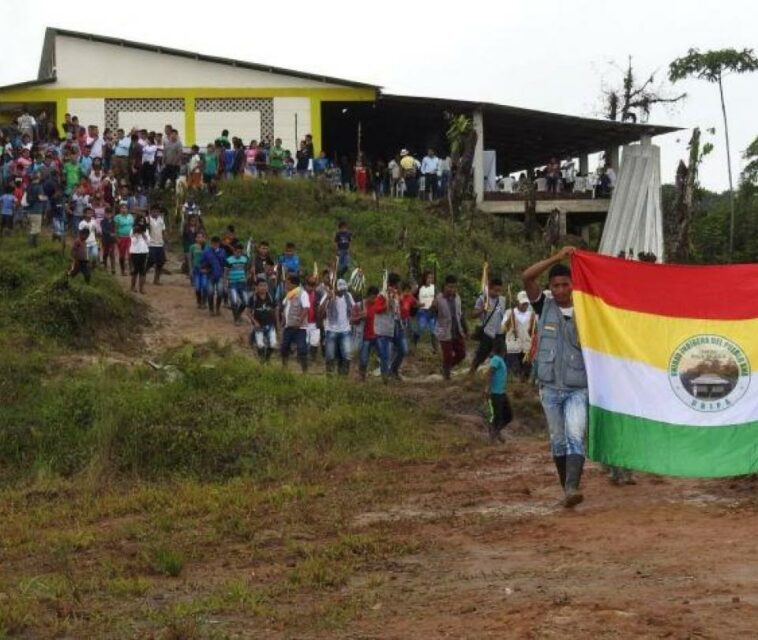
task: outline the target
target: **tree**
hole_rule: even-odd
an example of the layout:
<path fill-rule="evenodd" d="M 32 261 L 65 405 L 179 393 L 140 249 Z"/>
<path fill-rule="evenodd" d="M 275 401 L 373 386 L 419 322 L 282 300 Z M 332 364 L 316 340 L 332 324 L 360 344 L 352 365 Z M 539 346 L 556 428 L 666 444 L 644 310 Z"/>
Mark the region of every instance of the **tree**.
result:
<path fill-rule="evenodd" d="M 690 231 L 693 219 L 698 186 L 698 174 L 699 166 L 705 156 L 712 151 L 713 147 L 712 143 L 706 143 L 701 147 L 701 133 L 699 128 L 694 128 L 689 143 L 689 161 L 687 165 L 681 159 L 676 172 L 675 186 L 676 192 L 673 206 L 664 220 L 665 228 L 664 236 L 666 244 L 665 254 L 670 262 L 685 263 L 689 261 L 691 248 Z"/>
<path fill-rule="evenodd" d="M 669 67 L 669 80 L 674 82 L 691 77 L 718 84 L 724 125 L 729 186 L 730 210 L 729 237 L 729 256 L 731 260 L 734 246 L 734 232 L 735 210 L 734 195 L 727 116 L 723 88 L 723 80 L 725 76 L 734 73 L 742 74 L 758 70 L 758 60 L 751 49 L 738 50 L 730 48 L 725 49 L 701 52 L 696 49 L 690 49 L 687 55 L 673 61 Z"/>
<path fill-rule="evenodd" d="M 473 163 L 477 138 L 477 133 L 473 123 L 473 119 L 465 115 L 449 115 L 449 126 L 447 132 L 447 138 L 451 153 L 452 167 L 454 171 L 448 195 L 452 220 L 459 218 L 464 201 L 471 190 Z"/>
<path fill-rule="evenodd" d="M 758 182 L 758 137 L 756 137 L 750 144 L 743 154 L 743 158 L 747 161 L 747 163 L 743 170 L 741 177 L 741 182 L 745 185 L 756 185 Z"/>
<path fill-rule="evenodd" d="M 621 87 L 603 90 L 605 103 L 605 116 L 610 120 L 635 123 L 647 121 L 654 105 L 677 103 L 686 97 L 686 93 L 670 96 L 666 94 L 666 88 L 661 84 L 655 84 L 655 72 L 651 73 L 643 83 L 638 85 L 632 64 L 632 56 L 628 56 L 628 65 L 624 71 Z"/>

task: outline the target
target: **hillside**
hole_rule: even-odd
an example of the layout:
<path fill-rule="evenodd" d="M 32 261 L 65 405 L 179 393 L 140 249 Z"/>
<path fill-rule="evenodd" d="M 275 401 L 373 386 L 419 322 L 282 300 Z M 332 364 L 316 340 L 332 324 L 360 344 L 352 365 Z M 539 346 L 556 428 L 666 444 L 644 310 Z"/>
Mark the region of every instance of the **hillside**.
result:
<path fill-rule="evenodd" d="M 324 377 L 319 365 L 308 376 L 258 364 L 225 309 L 219 318 L 198 310 L 174 250 L 162 288 L 148 285 L 145 297 L 125 294 L 126 278 L 97 272 L 90 286 L 62 275 L 67 263 L 56 244 L 31 250 L 15 238 L 0 245 L 0 426 L 0 638 L 90 638 L 155 640 L 268 639 L 554 638 L 563 636 L 628 638 L 751 637 L 758 584 L 744 566 L 758 526 L 754 479 L 704 481 L 641 476 L 636 487 L 610 487 L 600 466 L 588 465 L 584 504 L 571 514 L 557 504 L 558 488 L 548 455 L 541 412 L 533 386 L 513 384 L 509 390 L 516 416 L 505 445 L 489 446 L 482 427 L 483 380 L 458 376 L 448 383 L 433 377 L 439 363 L 425 344 L 409 361 L 407 382 L 389 385 Z M 485 251 L 497 272 L 512 273 L 547 249 L 519 243 L 519 225 L 507 225 L 503 239 L 490 227 L 470 233 L 450 227 L 443 213 L 404 203 L 380 203 L 314 191 L 312 185 L 225 185 L 225 194 L 203 204 L 211 233 L 233 222 L 242 238 L 268 239 L 276 247 L 291 239 L 299 244 L 304 262 L 328 260 L 336 220 L 348 219 L 355 234 L 355 252 L 375 283 L 384 265 L 405 272 L 406 252 L 412 243 L 466 280 L 466 300 L 471 304 Z M 406 227 L 405 247 L 396 241 Z"/>

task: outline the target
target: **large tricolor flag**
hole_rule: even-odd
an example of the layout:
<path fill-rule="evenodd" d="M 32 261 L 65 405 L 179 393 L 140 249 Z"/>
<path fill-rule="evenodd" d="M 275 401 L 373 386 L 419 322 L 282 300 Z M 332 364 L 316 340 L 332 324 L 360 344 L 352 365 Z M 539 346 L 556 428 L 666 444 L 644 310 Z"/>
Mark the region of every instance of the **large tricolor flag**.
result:
<path fill-rule="evenodd" d="M 575 315 L 588 376 L 590 406 L 589 433 L 589 457 L 605 463 L 662 474 L 699 477 L 739 475 L 758 472 L 758 381 L 751 367 L 758 364 L 758 265 L 710 266 L 660 265 L 609 257 L 587 252 L 576 252 L 572 259 Z"/>

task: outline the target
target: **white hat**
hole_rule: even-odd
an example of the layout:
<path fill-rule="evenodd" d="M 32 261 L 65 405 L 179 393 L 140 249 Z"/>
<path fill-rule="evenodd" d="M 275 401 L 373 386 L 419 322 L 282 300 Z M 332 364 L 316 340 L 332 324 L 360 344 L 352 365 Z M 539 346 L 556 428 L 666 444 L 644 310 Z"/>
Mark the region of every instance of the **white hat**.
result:
<path fill-rule="evenodd" d="M 348 290 L 348 286 L 345 280 L 343 279 L 339 279 L 336 283 L 336 290 L 339 291 L 346 291 Z"/>
<path fill-rule="evenodd" d="M 524 291 L 519 291 L 516 297 L 519 305 L 523 304 L 527 304 L 530 302 L 527 293 Z"/>
<path fill-rule="evenodd" d="M 409 155 L 409 151 L 405 148 L 401 150 L 400 153 L 401 156 Z"/>

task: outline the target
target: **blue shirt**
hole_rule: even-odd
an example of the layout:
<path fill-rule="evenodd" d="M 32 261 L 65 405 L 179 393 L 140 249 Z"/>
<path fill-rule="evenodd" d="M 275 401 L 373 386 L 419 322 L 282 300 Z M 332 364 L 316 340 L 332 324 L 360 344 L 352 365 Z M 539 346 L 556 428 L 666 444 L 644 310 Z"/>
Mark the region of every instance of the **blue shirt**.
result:
<path fill-rule="evenodd" d="M 350 231 L 346 230 L 338 230 L 335 236 L 335 242 L 339 251 L 348 251 L 350 247 L 351 239 L 351 235 Z"/>
<path fill-rule="evenodd" d="M 223 275 L 224 265 L 227 259 L 226 252 L 221 246 L 216 249 L 209 247 L 202 253 L 201 264 L 201 269 L 205 267 L 210 274 L 213 281 L 218 281 Z"/>
<path fill-rule="evenodd" d="M 0 198 L 0 210 L 3 216 L 9 216 L 13 214 L 14 208 L 16 204 L 15 197 L 9 193 L 4 193 Z"/>
<path fill-rule="evenodd" d="M 279 262 L 283 267 L 284 271 L 289 274 L 293 273 L 298 274 L 300 271 L 300 260 L 298 255 L 294 254 L 290 255 L 283 255 L 279 257 Z"/>
<path fill-rule="evenodd" d="M 492 355 L 490 359 L 490 368 L 492 372 L 491 376 L 490 389 L 490 394 L 504 394 L 506 390 L 507 368 L 504 359 L 498 355 Z"/>

